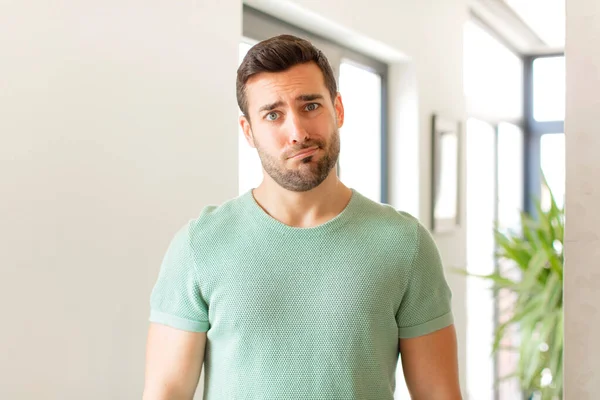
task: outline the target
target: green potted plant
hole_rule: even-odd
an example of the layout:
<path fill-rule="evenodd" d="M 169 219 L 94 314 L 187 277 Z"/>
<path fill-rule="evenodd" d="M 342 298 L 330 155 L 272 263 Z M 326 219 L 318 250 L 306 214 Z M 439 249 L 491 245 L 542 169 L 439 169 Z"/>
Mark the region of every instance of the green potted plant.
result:
<path fill-rule="evenodd" d="M 502 290 L 510 292 L 515 300 L 509 310 L 501 310 L 502 313 L 507 312 L 508 316 L 496 327 L 493 349 L 494 354 L 502 348 L 502 343 L 512 329 L 519 335 L 518 347 L 511 349 L 519 352 L 519 361 L 515 372 L 508 377 L 517 377 L 527 398 L 540 398 L 544 400 L 562 399 L 563 379 L 563 267 L 564 209 L 557 206 L 555 199 L 544 178 L 544 183 L 550 194 L 550 206 L 548 210 L 543 210 L 539 201 L 535 204 L 537 216 L 521 212 L 521 225 L 518 232 L 504 232 L 497 228 L 494 233 L 497 245 L 497 256 L 500 265 L 512 265 L 512 269 L 501 267 L 498 271 L 490 275 L 482 275 L 466 274 L 489 280 L 492 284 L 496 295 Z"/>

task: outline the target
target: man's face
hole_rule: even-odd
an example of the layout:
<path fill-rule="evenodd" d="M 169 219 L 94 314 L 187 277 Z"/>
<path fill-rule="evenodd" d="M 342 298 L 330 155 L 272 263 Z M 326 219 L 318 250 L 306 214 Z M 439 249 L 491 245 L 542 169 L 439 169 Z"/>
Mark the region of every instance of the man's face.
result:
<path fill-rule="evenodd" d="M 250 78 L 246 85 L 249 121 L 244 116 L 239 119 L 249 145 L 257 149 L 264 170 L 274 181 L 287 190 L 298 192 L 311 190 L 323 182 L 337 163 L 340 149 L 339 129 L 343 123 L 343 107 L 339 93 L 333 103 L 325 84 L 323 75 L 316 63 L 308 63 L 295 66 L 283 72 L 273 73 L 260 73 Z"/>

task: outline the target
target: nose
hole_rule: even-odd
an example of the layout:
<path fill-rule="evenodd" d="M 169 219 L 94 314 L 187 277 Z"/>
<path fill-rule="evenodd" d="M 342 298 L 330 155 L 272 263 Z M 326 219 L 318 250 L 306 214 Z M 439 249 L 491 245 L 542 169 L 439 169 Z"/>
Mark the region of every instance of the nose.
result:
<path fill-rule="evenodd" d="M 293 112 L 288 120 L 289 124 L 289 137 L 291 143 L 302 143 L 308 140 L 309 136 L 308 132 L 305 128 L 304 124 L 301 117 Z"/>

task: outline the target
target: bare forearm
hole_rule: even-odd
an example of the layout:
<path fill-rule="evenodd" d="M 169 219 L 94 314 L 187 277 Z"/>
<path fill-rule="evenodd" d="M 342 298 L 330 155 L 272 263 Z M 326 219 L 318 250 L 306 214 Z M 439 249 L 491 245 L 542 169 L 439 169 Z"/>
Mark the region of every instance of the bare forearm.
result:
<path fill-rule="evenodd" d="M 198 384 L 202 368 L 206 338 L 206 333 L 180 331 L 163 325 L 151 324 L 148 339 L 143 400 L 192 400 Z"/>
<path fill-rule="evenodd" d="M 194 392 L 190 393 L 189 390 L 185 390 L 181 388 L 146 388 L 144 391 L 142 400 L 193 400 Z"/>
<path fill-rule="evenodd" d="M 411 393 L 411 400 L 462 400 L 462 396 L 459 390 L 449 391 L 445 389 L 438 391 L 434 390 L 430 390 L 426 393 L 420 394 L 415 394 Z"/>
<path fill-rule="evenodd" d="M 200 377 L 200 371 L 192 370 L 193 371 L 177 369 L 173 368 L 170 372 L 164 371 L 161 372 L 157 371 L 147 372 L 147 376 L 144 388 L 143 400 L 192 400 L 194 396 Z"/>
<path fill-rule="evenodd" d="M 463 400 L 460 390 L 456 344 L 456 333 L 453 325 L 427 335 L 410 339 L 401 339 L 399 345 L 402 361 L 404 375 L 412 400 Z"/>

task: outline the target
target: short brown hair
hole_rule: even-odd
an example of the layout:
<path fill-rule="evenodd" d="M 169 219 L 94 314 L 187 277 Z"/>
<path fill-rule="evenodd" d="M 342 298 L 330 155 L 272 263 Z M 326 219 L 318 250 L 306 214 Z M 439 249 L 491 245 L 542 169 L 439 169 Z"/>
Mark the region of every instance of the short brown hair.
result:
<path fill-rule="evenodd" d="M 280 35 L 260 42 L 251 48 L 246 55 L 237 72 L 236 91 L 238 106 L 243 113 L 248 119 L 248 104 L 246 94 L 246 84 L 250 77 L 262 72 L 281 72 L 299 64 L 315 62 L 323 73 L 325 84 L 330 94 L 333 103 L 337 94 L 337 86 L 333 71 L 327 59 L 321 50 L 317 49 L 313 44 L 308 41 L 292 35 Z"/>

